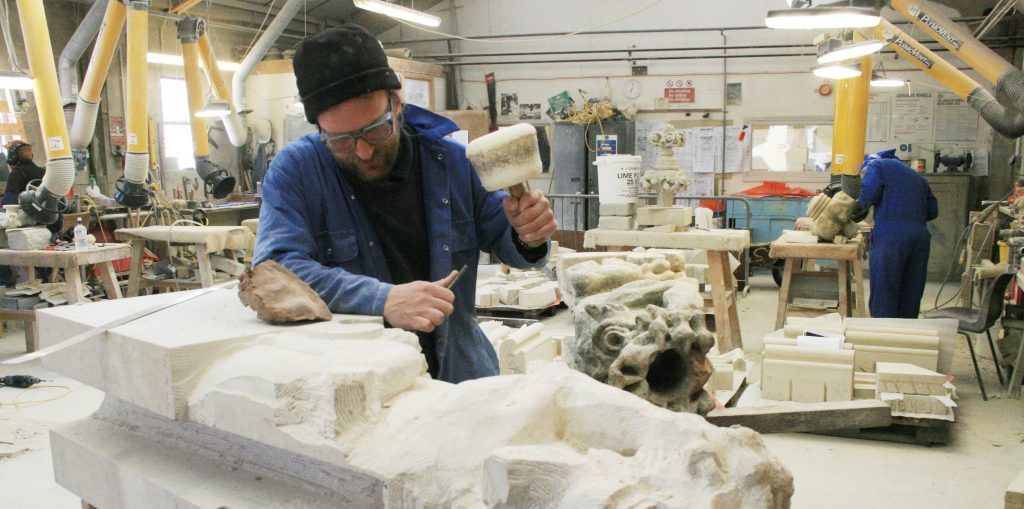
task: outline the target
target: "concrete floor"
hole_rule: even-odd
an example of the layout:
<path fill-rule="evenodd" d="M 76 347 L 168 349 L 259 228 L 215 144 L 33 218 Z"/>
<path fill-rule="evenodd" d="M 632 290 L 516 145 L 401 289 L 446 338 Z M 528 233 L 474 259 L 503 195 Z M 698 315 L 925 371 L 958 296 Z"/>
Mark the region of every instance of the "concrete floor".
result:
<path fill-rule="evenodd" d="M 1001 398 L 988 346 L 977 347 L 991 400 L 982 402 L 965 344 L 960 341 L 957 350 L 952 372 L 960 395 L 958 421 L 954 426 L 953 439 L 950 445 L 927 447 L 796 434 L 764 435 L 765 443 L 794 474 L 796 489 L 793 508 L 929 508 L 1001 508 L 1004 489 L 1024 466 L 1024 401 Z M 55 401 L 17 407 L 7 405 L 15 399 L 32 400 L 61 396 L 67 389 L 48 389 L 21 393 L 13 389 L 0 389 L 0 456 L 10 438 L 30 449 L 12 458 L 0 459 L 0 507 L 24 509 L 71 509 L 80 507 L 78 499 L 53 481 L 47 430 L 52 426 L 87 416 L 101 403 L 103 393 L 41 369 L 38 362 L 15 368 L 0 366 L 0 374 L 30 374 L 51 380 L 48 385 L 66 385 L 72 392 Z M 778 288 L 766 274 L 754 277 L 749 295 L 739 300 L 742 331 L 746 338 L 766 335 L 773 328 Z M 24 343 L 20 332 L 0 338 L 0 360 L 23 352 Z M 551 331 L 571 333 L 571 321 L 565 311 L 547 320 Z M 938 284 L 929 284 L 925 297 L 925 307 L 930 309 Z"/>

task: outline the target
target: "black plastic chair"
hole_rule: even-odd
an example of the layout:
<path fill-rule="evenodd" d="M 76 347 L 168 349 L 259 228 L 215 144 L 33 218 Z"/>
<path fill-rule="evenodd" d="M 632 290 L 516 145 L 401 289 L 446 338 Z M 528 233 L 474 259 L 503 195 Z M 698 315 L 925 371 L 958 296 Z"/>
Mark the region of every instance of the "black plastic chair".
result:
<path fill-rule="evenodd" d="M 996 350 L 989 330 L 1002 315 L 1004 306 L 1004 297 L 1007 287 L 1015 274 L 1002 274 L 988 283 L 982 297 L 982 301 L 978 308 L 950 307 L 936 310 L 925 315 L 925 319 L 950 318 L 958 320 L 958 332 L 966 338 L 983 398 L 987 402 L 987 397 L 972 341 L 969 333 L 978 334 L 982 332 L 986 333 L 996 366 L 996 370 L 1000 385 L 1004 384 L 1002 372 L 995 354 Z"/>

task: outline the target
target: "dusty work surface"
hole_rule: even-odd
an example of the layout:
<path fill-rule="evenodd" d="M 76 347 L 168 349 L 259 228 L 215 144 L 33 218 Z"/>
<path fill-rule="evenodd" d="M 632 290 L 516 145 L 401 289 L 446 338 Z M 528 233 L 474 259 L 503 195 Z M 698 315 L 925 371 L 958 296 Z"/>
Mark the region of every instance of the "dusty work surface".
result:
<path fill-rule="evenodd" d="M 982 402 L 963 340 L 958 342 L 952 369 L 961 399 L 952 445 L 927 447 L 797 434 L 764 435 L 767 445 L 794 474 L 796 489 L 793 507 L 800 508 L 1001 508 L 1004 489 L 1024 466 L 1024 400 L 992 399 Z M 55 401 L 17 408 L 7 406 L 15 397 L 25 400 L 59 396 L 64 390 L 30 391 L 22 395 L 15 389 L 0 389 L 0 435 L 12 431 L 29 450 L 13 458 L 0 459 L 0 507 L 74 509 L 81 507 L 77 498 L 53 482 L 48 433 L 49 426 L 79 419 L 92 413 L 102 400 L 102 393 L 41 369 L 38 362 L 18 367 L 0 366 L 0 375 L 19 373 L 54 379 L 48 384 L 69 386 L 72 393 Z M 753 279 L 750 296 L 738 299 L 745 332 L 751 336 L 770 333 L 778 290 L 769 277 L 761 273 Z M 25 344 L 20 332 L 0 337 L 0 360 L 22 353 Z M 545 320 L 552 334 L 571 333 L 572 325 L 567 310 Z M 994 389 L 996 380 L 987 346 L 979 346 L 978 353 L 985 381 Z M 924 301 L 929 308 L 938 284 L 929 284 Z"/>

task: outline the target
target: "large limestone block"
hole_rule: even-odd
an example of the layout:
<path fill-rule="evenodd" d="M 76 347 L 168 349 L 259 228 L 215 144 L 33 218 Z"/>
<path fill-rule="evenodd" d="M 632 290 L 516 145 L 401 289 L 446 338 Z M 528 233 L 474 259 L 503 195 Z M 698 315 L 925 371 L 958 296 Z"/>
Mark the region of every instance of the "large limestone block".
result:
<path fill-rule="evenodd" d="M 172 333 L 150 328 L 124 337 L 115 350 L 107 337 L 91 343 L 101 347 L 78 362 L 123 372 L 115 382 L 142 387 L 160 404 L 149 404 L 141 394 L 106 384 L 111 407 L 90 419 L 144 438 L 118 446 L 110 427 L 66 429 L 78 445 L 55 445 L 55 476 L 85 499 L 109 501 L 111 507 L 264 507 L 275 504 L 275 496 L 251 505 L 244 494 L 226 495 L 221 483 L 240 491 L 247 485 L 210 472 L 208 482 L 184 483 L 189 471 L 205 473 L 210 460 L 247 473 L 238 480 L 262 478 L 282 495 L 294 495 L 295 505 L 316 507 L 325 496 L 343 507 L 476 507 L 521 506 L 589 508 L 651 506 L 674 507 L 788 507 L 793 491 L 792 476 L 765 448 L 758 434 L 746 428 L 718 428 L 696 416 L 670 412 L 558 364 L 541 364 L 524 375 L 490 377 L 454 385 L 427 378 L 415 335 L 397 330 L 397 338 L 375 324 L 328 322 L 282 328 L 263 324 L 225 290 L 232 303 L 218 317 L 219 328 L 203 333 L 215 347 L 203 348 L 201 337 L 170 338 L 194 330 L 179 325 L 204 314 L 180 304 L 161 319 L 180 326 Z M 645 281 L 659 287 L 661 311 L 645 308 L 654 326 L 641 328 L 647 340 L 630 342 L 631 347 L 649 349 L 665 344 L 673 353 L 656 353 L 670 361 L 706 355 L 712 338 L 695 316 L 680 315 L 667 282 Z M 143 343 L 170 360 L 131 370 L 119 356 Z M 243 316 L 268 332 L 240 339 L 224 330 L 244 324 Z M 104 483 L 85 482 L 97 461 L 103 462 Z M 135 454 L 133 446 L 152 452 L 151 439 L 164 442 L 167 453 Z M 636 303 L 654 298 L 633 287 L 623 301 Z M 136 396 L 139 403 L 115 404 L 117 392 Z M 680 383 L 660 366 L 656 382 Z M 168 412 L 164 402 L 185 403 L 184 412 Z M 687 375 L 702 387 L 710 372 Z M 221 301 L 199 299 L 197 305 L 208 308 Z M 631 373 L 623 360 L 616 369 L 624 377 Z M 174 482 L 160 471 L 184 472 Z M 200 350 L 182 355 L 182 345 Z M 78 452 L 58 457 L 58 450 Z"/>
<path fill-rule="evenodd" d="M 329 414 L 308 413 L 305 421 L 290 421 L 286 427 L 267 419 L 241 420 L 230 417 L 247 414 L 253 405 L 293 406 L 280 398 L 294 398 L 290 392 L 279 391 L 277 402 L 243 390 L 234 380 L 260 376 L 255 365 L 234 375 L 195 394 L 194 405 L 216 404 L 220 412 L 194 411 L 200 423 L 288 450 L 296 450 L 383 480 L 388 488 L 383 497 L 387 507 L 494 507 L 529 500 L 541 507 L 627 507 L 641 501 L 684 507 L 706 507 L 733 500 L 741 506 L 784 507 L 788 502 L 791 478 L 783 468 L 769 461 L 757 435 L 749 430 L 716 428 L 695 417 L 664 411 L 563 367 L 548 365 L 524 375 L 493 377 L 452 385 L 425 380 L 392 399 L 375 413 L 367 413 L 358 398 L 334 398 L 336 409 Z M 337 425 L 336 416 L 354 414 L 364 420 Z M 353 387 L 344 385 L 335 389 L 348 394 Z M 225 419 L 205 420 L 208 415 L 223 415 Z"/>

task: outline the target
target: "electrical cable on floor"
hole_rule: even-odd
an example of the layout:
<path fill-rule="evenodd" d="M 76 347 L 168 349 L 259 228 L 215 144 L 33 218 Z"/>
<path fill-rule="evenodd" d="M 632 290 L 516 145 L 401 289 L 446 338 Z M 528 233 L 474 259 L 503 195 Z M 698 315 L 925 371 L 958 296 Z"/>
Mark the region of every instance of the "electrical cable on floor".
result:
<path fill-rule="evenodd" d="M 55 401 L 65 397 L 74 391 L 71 387 L 64 385 L 35 385 L 24 389 L 10 402 L 6 402 L 0 401 L 0 408 L 7 407 L 14 407 L 16 411 L 22 406 L 27 405 L 38 404 Z M 38 389 L 63 389 L 66 391 L 59 395 L 51 397 L 25 401 L 19 399 L 29 391 Z"/>

